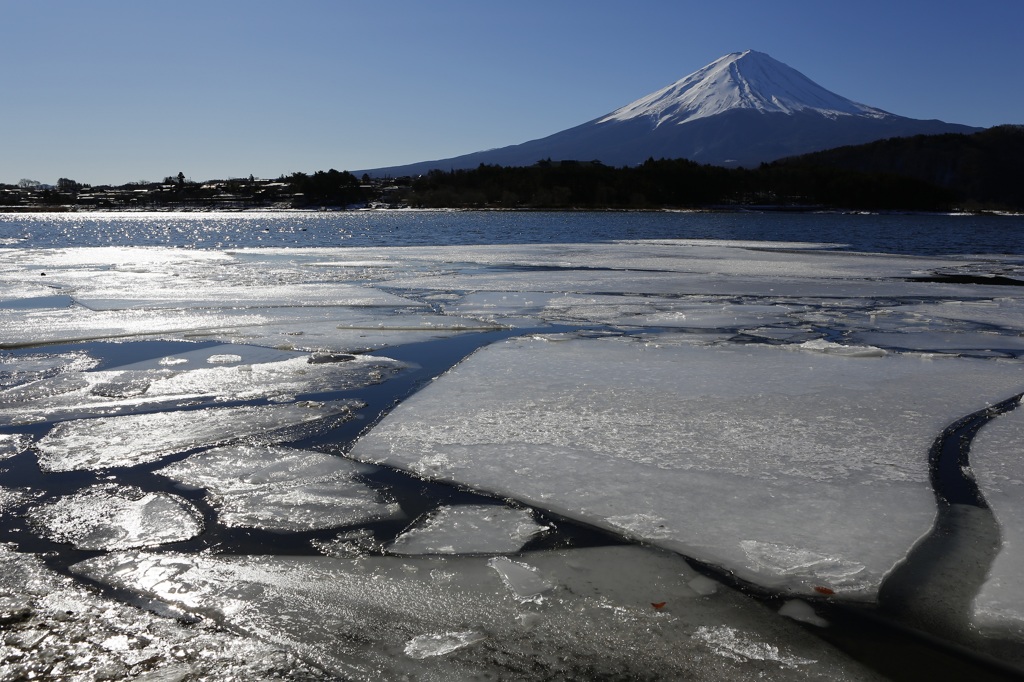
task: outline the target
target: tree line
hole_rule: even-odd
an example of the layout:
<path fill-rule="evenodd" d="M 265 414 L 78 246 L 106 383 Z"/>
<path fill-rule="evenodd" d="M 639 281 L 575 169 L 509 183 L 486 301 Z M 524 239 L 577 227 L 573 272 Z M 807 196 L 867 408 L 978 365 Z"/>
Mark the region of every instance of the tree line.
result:
<path fill-rule="evenodd" d="M 929 183 L 893 174 L 786 165 L 765 165 L 756 169 L 733 169 L 699 164 L 683 159 L 651 159 L 635 167 L 614 168 L 595 162 L 541 162 L 529 167 L 509 167 L 482 165 L 472 170 L 433 171 L 413 182 L 408 204 L 419 207 L 514 208 L 553 209 L 627 209 L 727 207 L 745 205 L 774 206 L 822 206 L 866 209 L 947 210 L 955 203 L 955 194 Z"/>
<path fill-rule="evenodd" d="M 871 210 L 1024 209 L 1024 194 L 1019 185 L 1024 173 L 1024 126 L 1000 126 L 973 134 L 926 135 L 891 139 L 785 159 L 750 169 L 702 165 L 683 159 L 650 159 L 636 167 L 613 168 L 596 161 L 542 161 L 530 167 L 507 167 L 483 165 L 471 170 L 433 171 L 413 182 L 408 202 L 419 207 L 487 207 L 547 209 L 588 208 L 633 209 L 755 205 L 785 207 L 811 206 Z"/>

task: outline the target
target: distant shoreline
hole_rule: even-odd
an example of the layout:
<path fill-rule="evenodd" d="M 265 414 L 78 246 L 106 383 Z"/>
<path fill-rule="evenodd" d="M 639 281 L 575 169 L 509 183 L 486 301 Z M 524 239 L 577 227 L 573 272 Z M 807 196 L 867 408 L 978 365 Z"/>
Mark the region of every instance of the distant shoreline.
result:
<path fill-rule="evenodd" d="M 449 212 L 472 213 L 736 213 L 785 213 L 802 214 L 815 213 L 828 214 L 978 216 L 1024 217 L 1024 212 L 988 209 L 942 211 L 883 209 L 876 210 L 821 206 L 784 206 L 762 205 L 738 206 L 714 206 L 695 208 L 587 208 L 467 207 L 436 208 L 432 207 L 315 208 L 292 208 L 276 207 L 254 208 L 203 208 L 191 207 L 168 209 L 106 209 L 102 208 L 0 206 L 0 215 L 33 215 L 54 214 L 58 215 L 81 214 L 85 215 L 106 214 L 129 215 L 174 214 L 323 214 L 346 213 L 440 213 Z"/>

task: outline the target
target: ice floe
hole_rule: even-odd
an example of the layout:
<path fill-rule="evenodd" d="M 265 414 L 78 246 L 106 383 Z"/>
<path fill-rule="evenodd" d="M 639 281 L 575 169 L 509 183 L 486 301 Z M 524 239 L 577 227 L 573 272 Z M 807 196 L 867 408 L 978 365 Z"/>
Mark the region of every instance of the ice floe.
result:
<path fill-rule="evenodd" d="M 936 362 L 905 356 L 859 357 L 747 345 L 653 347 L 637 341 L 612 338 L 552 343 L 539 339 L 516 339 L 484 349 L 401 405 L 352 449 L 356 458 L 405 468 L 422 475 L 495 491 L 634 538 L 647 540 L 721 566 L 765 587 L 811 591 L 820 584 L 849 597 L 872 599 L 883 579 L 933 523 L 934 503 L 928 480 L 927 453 L 937 433 L 957 417 L 1016 393 L 1024 382 L 1024 367 L 960 358 Z M 871 531 L 884 521 L 885 534 Z"/>
<path fill-rule="evenodd" d="M 201 513 L 185 499 L 161 493 L 147 493 L 136 488 L 112 485 L 99 485 L 34 508 L 27 514 L 32 523 L 53 540 L 70 543 L 80 550 L 119 550 L 153 546 L 190 539 L 199 534 L 203 527 Z"/>
<path fill-rule="evenodd" d="M 77 420 L 59 423 L 36 443 L 40 468 L 50 472 L 130 466 L 158 460 L 169 454 L 203 446 L 215 445 L 247 436 L 265 436 L 268 432 L 325 418 L 350 413 L 361 405 L 355 401 L 339 401 L 331 403 L 299 403 L 284 405 L 227 408 L 211 408 L 187 411 L 165 412 Z"/>
<path fill-rule="evenodd" d="M 464 505 L 455 507 L 449 506 L 439 508 L 402 533 L 386 548 L 389 553 L 402 555 L 423 554 L 460 554 L 517 552 L 529 541 L 545 532 L 548 528 L 537 523 L 529 510 L 515 509 L 500 505 Z"/>
<path fill-rule="evenodd" d="M 229 527 L 247 527 L 273 531 L 305 531 L 337 527 L 389 518 L 401 518 L 402 513 L 398 505 L 381 500 L 377 492 L 353 478 L 356 474 L 376 469 L 337 456 L 277 446 L 238 445 L 205 451 L 161 469 L 156 472 L 191 487 L 206 489 L 218 513 L 220 522 Z"/>

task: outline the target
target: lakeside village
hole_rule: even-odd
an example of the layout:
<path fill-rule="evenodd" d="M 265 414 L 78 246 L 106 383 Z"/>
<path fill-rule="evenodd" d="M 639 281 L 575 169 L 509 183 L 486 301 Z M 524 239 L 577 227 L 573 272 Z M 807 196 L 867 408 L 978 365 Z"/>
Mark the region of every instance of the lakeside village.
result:
<path fill-rule="evenodd" d="M 402 208 L 411 190 L 412 177 L 375 179 L 365 175 L 360 180 L 350 173 L 333 170 L 311 174 L 297 173 L 275 179 L 250 178 L 192 182 L 183 173 L 167 177 L 161 182 L 138 181 L 119 186 L 92 186 L 62 177 L 54 186 L 23 178 L 17 185 L 0 184 L 0 211 L 21 212 L 68 211 L 230 211 L 261 209 L 277 210 L 288 209 Z"/>
<path fill-rule="evenodd" d="M 594 209 L 634 210 L 674 208 L 729 208 L 752 207 L 798 209 L 834 207 L 860 209 L 947 210 L 957 203 L 951 192 L 911 179 L 843 173 L 837 182 L 836 172 L 821 171 L 794 173 L 763 169 L 750 171 L 702 166 L 687 160 L 652 160 L 633 168 L 611 168 L 597 161 L 547 161 L 528 167 L 481 166 L 473 170 L 433 171 L 418 177 L 374 178 L 337 170 L 297 173 L 271 180 L 250 178 L 193 182 L 180 173 L 158 183 L 135 182 L 120 186 L 90 186 L 62 177 L 55 186 L 23 179 L 16 185 L 0 185 L 0 211 L 16 212 L 75 211 L 169 211 L 330 210 L 416 208 L 449 208 L 549 210 Z"/>

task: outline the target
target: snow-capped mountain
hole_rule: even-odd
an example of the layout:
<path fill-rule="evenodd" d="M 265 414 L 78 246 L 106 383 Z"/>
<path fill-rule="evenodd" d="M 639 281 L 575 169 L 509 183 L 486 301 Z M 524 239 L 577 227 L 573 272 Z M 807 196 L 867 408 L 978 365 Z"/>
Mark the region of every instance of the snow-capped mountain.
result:
<path fill-rule="evenodd" d="M 675 83 L 596 119 L 541 139 L 451 158 L 367 171 L 372 175 L 417 175 L 435 169 L 473 168 L 482 163 L 524 167 L 543 159 L 597 160 L 612 166 L 636 165 L 649 158 L 686 158 L 702 163 L 727 166 L 753 166 L 783 157 L 887 138 L 924 134 L 977 132 L 978 128 L 932 120 L 906 118 L 844 98 L 816 84 L 801 73 L 763 53 L 750 50 L 726 55 Z"/>
<path fill-rule="evenodd" d="M 646 119 L 655 127 L 665 124 L 681 124 L 739 109 L 755 110 L 764 113 L 794 114 L 798 112 L 814 112 L 827 117 L 858 116 L 881 118 L 893 116 L 887 112 L 854 102 L 829 91 L 815 83 L 799 72 L 763 53 L 750 50 L 727 55 L 669 86 L 627 105 L 600 119 L 598 123 Z"/>

